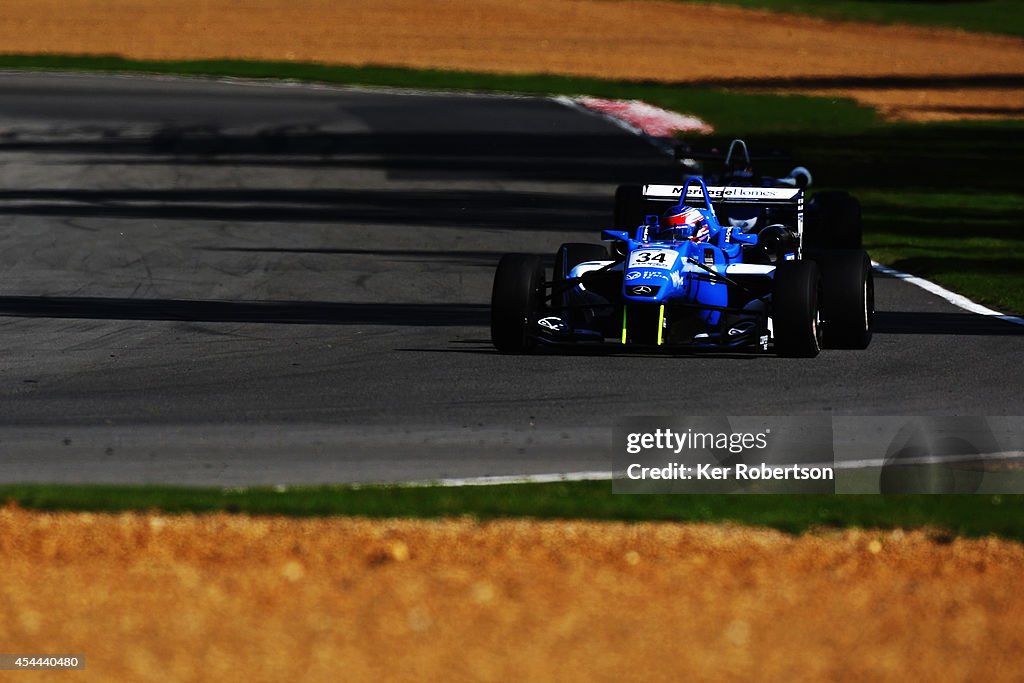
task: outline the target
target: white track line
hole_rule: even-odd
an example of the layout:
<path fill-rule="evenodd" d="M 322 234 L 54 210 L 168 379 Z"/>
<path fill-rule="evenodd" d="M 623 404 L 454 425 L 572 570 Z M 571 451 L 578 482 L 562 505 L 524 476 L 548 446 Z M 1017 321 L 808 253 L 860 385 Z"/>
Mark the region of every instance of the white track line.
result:
<path fill-rule="evenodd" d="M 836 469 L 862 469 L 889 466 L 923 465 L 969 463 L 992 461 L 1016 461 L 1024 459 L 1024 452 L 1018 451 L 1004 451 L 991 453 L 936 456 L 931 455 L 918 457 L 869 459 L 842 461 L 837 461 L 832 466 Z"/>
<path fill-rule="evenodd" d="M 1013 324 L 1024 325 L 1024 318 L 1005 314 L 986 307 L 973 301 L 966 297 L 946 289 L 937 284 L 922 278 L 892 268 L 876 262 L 872 262 L 874 269 L 888 276 L 907 282 L 941 298 L 959 308 L 968 312 L 984 316 L 997 318 Z"/>
<path fill-rule="evenodd" d="M 417 487 L 440 486 L 447 487 L 470 486 L 487 486 L 513 484 L 540 483 L 546 483 L 611 480 L 613 475 L 612 471 L 584 471 L 580 472 L 532 474 L 533 475 L 494 475 L 486 476 L 442 479 L 400 483 L 395 485 L 403 487 Z"/>
<path fill-rule="evenodd" d="M 496 475 L 401 482 L 376 482 L 342 485 L 351 489 L 388 487 L 399 488 L 491 486 L 504 485 L 591 481 L 627 480 L 626 471 L 581 471 L 565 473 L 550 473 L 526 475 Z M 815 463 L 789 464 L 807 467 L 832 468 L 836 470 L 850 470 L 879 468 L 891 465 L 901 466 L 970 463 L 990 461 L 1024 460 L 1024 451 L 1007 451 L 1002 452 L 968 455 L 931 456 L 896 459 L 868 459 Z M 292 488 L 303 488 L 299 486 L 278 485 L 273 488 L 276 492 L 284 492 Z M 225 489 L 235 494 L 246 491 L 249 487 Z M 771 467 L 786 467 L 788 464 L 772 463 Z"/>
<path fill-rule="evenodd" d="M 590 481 L 611 481 L 614 474 L 610 471 L 582 471 L 580 472 L 531 474 L 495 475 L 400 482 L 384 481 L 353 484 L 341 484 L 346 488 L 358 489 L 363 488 L 394 487 L 399 488 L 490 486 L 514 484 L 527 484 Z M 302 488 L 301 484 L 295 486 L 279 485 L 272 488 L 278 492 L 284 492 L 292 488 Z M 235 493 L 247 491 L 249 487 L 224 489 Z"/>
<path fill-rule="evenodd" d="M 385 485 L 399 487 L 434 487 L 489 486 L 515 484 L 592 481 L 611 481 L 615 479 L 626 479 L 625 472 L 601 471 L 584 471 L 580 472 L 525 475 L 500 475 L 405 482 Z M 895 459 L 865 459 L 813 464 L 800 464 L 809 467 L 831 467 L 837 470 L 851 470 L 877 468 L 893 465 L 905 466 L 916 465 L 954 464 L 967 462 L 1019 460 L 1024 459 L 1024 451 L 1006 451 L 993 453 L 966 455 L 930 456 Z M 784 467 L 784 464 L 772 464 L 773 467 Z M 381 484 L 368 484 L 367 486 L 378 486 Z"/>

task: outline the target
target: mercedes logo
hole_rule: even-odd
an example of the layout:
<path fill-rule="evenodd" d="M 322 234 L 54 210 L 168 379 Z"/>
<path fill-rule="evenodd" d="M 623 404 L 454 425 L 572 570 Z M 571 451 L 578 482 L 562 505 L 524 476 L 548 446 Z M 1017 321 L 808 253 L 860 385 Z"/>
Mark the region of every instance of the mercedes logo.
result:
<path fill-rule="evenodd" d="M 633 288 L 633 293 L 636 295 L 650 295 L 653 291 L 650 286 L 643 285 L 641 286 L 637 286 Z"/>

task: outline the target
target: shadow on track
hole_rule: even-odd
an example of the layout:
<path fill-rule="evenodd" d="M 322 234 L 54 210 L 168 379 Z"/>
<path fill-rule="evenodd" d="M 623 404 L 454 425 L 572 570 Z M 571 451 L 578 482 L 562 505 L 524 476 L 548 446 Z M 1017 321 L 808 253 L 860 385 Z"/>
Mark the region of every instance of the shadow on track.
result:
<path fill-rule="evenodd" d="M 358 248 L 298 248 L 265 246 L 267 247 L 203 247 L 201 251 L 229 253 L 282 254 L 317 255 L 370 256 L 380 261 L 428 263 L 435 265 L 444 265 L 485 268 L 491 271 L 495 269 L 500 259 L 508 251 L 502 250 L 489 251 L 485 250 L 445 251 L 416 249 Z M 544 254 L 542 259 L 546 267 L 553 267 L 554 255 Z"/>
<path fill-rule="evenodd" d="M 403 226 L 467 226 L 498 229 L 565 230 L 597 231 L 601 217 L 612 216 L 611 197 L 580 197 L 527 192 L 355 190 L 291 190 L 254 188 L 213 190 L 0 190 L 0 212 L 6 215 L 57 216 L 159 220 L 198 220 L 239 223 L 252 222 L 322 223 Z"/>
<path fill-rule="evenodd" d="M 878 311 L 875 316 L 875 332 L 881 334 L 901 334 L 938 335 L 1017 336 L 1024 335 L 1024 326 L 1009 323 L 998 318 L 966 313 L 944 313 L 901 311 Z"/>
<path fill-rule="evenodd" d="M 552 357 L 556 356 L 575 357 L 589 357 L 667 359 L 726 359 L 740 361 L 754 361 L 766 358 L 775 358 L 774 354 L 764 354 L 753 351 L 749 352 L 722 352 L 706 349 L 653 351 L 646 349 L 625 348 L 613 342 L 597 343 L 584 343 L 575 345 L 540 347 L 527 354 L 499 352 L 489 340 L 452 340 L 450 344 L 463 344 L 463 348 L 451 347 L 444 348 L 414 347 L 396 348 L 395 351 L 404 352 L 447 354 L 482 354 L 516 356 Z"/>
<path fill-rule="evenodd" d="M 280 324 L 382 325 L 426 327 L 439 326 L 483 326 L 488 324 L 488 306 L 481 304 L 423 304 L 256 301 L 243 302 L 239 301 L 71 297 L 48 297 L 17 296 L 0 298 L 0 316 L 87 319 L 257 323 Z"/>
<path fill-rule="evenodd" d="M 249 132 L 239 132 L 211 126 L 164 127 L 150 134 L 136 135 L 118 126 L 90 127 L 75 129 L 61 128 L 50 131 L 6 131 L 0 141 L 0 152 L 28 152 L 38 155 L 88 155 L 87 163 L 114 165 L 256 166 L 288 168 L 348 168 L 383 171 L 393 178 L 405 180 L 518 180 L 586 183 L 675 182 L 680 172 L 665 159 L 652 158 L 649 145 L 639 138 L 615 134 L 583 134 L 565 130 L 554 133 L 410 133 L 387 132 L 355 133 L 333 133 L 310 128 L 271 127 Z"/>

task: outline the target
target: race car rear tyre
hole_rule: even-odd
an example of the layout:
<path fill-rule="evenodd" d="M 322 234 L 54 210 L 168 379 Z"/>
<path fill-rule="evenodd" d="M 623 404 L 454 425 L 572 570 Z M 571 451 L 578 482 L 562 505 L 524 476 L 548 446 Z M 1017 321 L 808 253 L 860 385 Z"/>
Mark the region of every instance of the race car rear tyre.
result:
<path fill-rule="evenodd" d="M 786 357 L 816 357 L 822 348 L 822 329 L 819 305 L 822 283 L 819 269 L 812 260 L 782 262 L 776 269 L 774 274 L 772 316 L 775 351 L 778 355 Z"/>
<path fill-rule="evenodd" d="M 613 222 L 616 230 L 625 231 L 631 235 L 644 220 L 647 214 L 647 202 L 643 194 L 643 187 L 638 185 L 621 185 L 616 189 Z"/>
<path fill-rule="evenodd" d="M 807 248 L 858 249 L 862 247 L 862 219 L 860 202 L 854 197 L 843 191 L 816 192 L 808 204 L 804 227 L 803 246 Z"/>
<path fill-rule="evenodd" d="M 506 254 L 500 260 L 496 271 L 492 290 L 491 307 L 491 336 L 493 344 L 500 351 L 514 353 L 528 352 L 533 346 L 529 327 L 531 315 L 542 309 L 545 291 L 545 270 L 540 256 L 528 254 Z"/>
<path fill-rule="evenodd" d="M 823 340 L 826 348 L 863 349 L 869 345 L 872 337 L 874 316 L 874 290 L 873 273 L 869 256 L 866 251 L 860 249 L 838 250 L 809 251 L 807 256 L 818 263 L 822 276 L 822 298 Z"/>

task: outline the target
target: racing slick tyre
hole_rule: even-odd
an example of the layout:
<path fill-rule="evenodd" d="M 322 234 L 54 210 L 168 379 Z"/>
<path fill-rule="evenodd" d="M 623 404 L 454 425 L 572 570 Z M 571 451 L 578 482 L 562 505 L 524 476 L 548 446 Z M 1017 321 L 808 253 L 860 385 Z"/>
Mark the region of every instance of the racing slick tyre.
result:
<path fill-rule="evenodd" d="M 644 220 L 647 213 L 647 203 L 643 194 L 643 187 L 638 185 L 621 185 L 616 189 L 613 221 L 615 230 L 625 231 L 631 235 Z"/>
<path fill-rule="evenodd" d="M 491 341 L 500 352 L 523 353 L 532 349 L 533 342 L 529 334 L 530 316 L 543 308 L 545 289 L 545 270 L 540 256 L 528 254 L 506 254 L 500 260 L 495 274 L 491 302 Z"/>
<path fill-rule="evenodd" d="M 866 251 L 859 249 L 808 251 L 806 257 L 818 263 L 822 278 L 822 295 L 823 341 L 826 348 L 863 349 L 869 345 L 872 337 L 874 316 L 874 283 L 870 259 Z"/>
<path fill-rule="evenodd" d="M 860 249 L 862 245 L 862 221 L 860 201 L 846 192 L 838 191 L 817 192 L 808 203 L 806 219 L 804 226 L 803 246 L 807 248 Z"/>
<path fill-rule="evenodd" d="M 822 329 L 819 305 L 822 282 L 819 268 L 812 260 L 784 262 L 777 267 L 774 274 L 772 316 L 775 350 L 778 355 L 786 357 L 816 357 L 822 348 Z"/>

